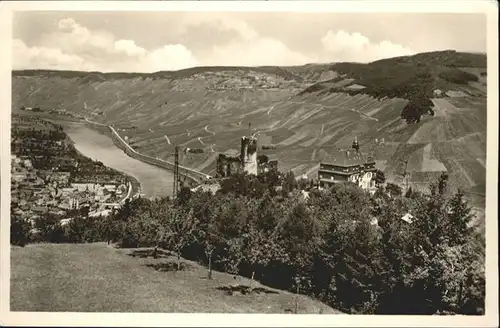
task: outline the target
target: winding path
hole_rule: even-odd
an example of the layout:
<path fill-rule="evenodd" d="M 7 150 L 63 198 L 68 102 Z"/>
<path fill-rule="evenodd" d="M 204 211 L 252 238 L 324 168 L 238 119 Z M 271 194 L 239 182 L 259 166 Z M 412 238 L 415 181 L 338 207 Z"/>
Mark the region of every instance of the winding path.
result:
<path fill-rule="evenodd" d="M 207 124 L 204 128 L 204 130 L 208 133 L 213 134 L 211 135 L 215 135 L 215 133 L 211 131 L 208 130 L 208 126 Z"/>

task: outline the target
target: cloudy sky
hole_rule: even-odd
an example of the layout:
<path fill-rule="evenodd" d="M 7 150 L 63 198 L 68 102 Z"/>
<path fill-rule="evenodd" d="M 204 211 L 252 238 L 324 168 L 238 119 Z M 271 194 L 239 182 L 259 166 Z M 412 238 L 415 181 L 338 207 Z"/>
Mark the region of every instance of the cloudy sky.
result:
<path fill-rule="evenodd" d="M 315 62 L 353 61 L 368 62 L 379 59 L 428 51 L 451 49 L 474 52 L 486 52 L 486 16 L 479 14 L 441 14 L 321 13 L 251 13 L 247 12 L 229 13 L 199 12 L 18 12 L 13 15 L 13 69 L 53 69 L 94 71 L 151 72 L 162 70 L 176 70 L 195 66 L 232 65 L 252 66 L 261 65 L 298 65 Z"/>

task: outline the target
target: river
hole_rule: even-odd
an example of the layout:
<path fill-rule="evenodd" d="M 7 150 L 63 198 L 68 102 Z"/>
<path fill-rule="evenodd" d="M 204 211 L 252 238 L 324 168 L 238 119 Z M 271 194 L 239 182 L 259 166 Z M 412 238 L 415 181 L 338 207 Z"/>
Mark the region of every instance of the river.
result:
<path fill-rule="evenodd" d="M 61 122 L 56 123 L 63 125 L 65 131 L 75 144 L 75 148 L 85 156 L 101 162 L 105 165 L 129 175 L 137 179 L 141 185 L 143 194 L 148 197 L 153 196 L 171 196 L 173 187 L 173 173 L 163 169 L 142 162 L 134 159 L 128 156 L 114 144 L 111 138 L 92 129 L 81 123 Z"/>

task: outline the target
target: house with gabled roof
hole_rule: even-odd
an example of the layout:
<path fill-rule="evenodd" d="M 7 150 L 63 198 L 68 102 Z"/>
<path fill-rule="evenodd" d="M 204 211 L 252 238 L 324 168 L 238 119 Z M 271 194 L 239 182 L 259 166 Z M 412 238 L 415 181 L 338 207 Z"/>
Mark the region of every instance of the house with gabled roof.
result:
<path fill-rule="evenodd" d="M 376 171 L 374 159 L 361 153 L 359 149 L 359 145 L 356 138 L 351 149 L 343 150 L 338 149 L 331 152 L 328 157 L 324 158 L 319 167 L 318 172 L 319 189 L 326 188 L 336 183 L 351 182 L 358 184 L 362 188 L 372 193 L 374 193 L 376 189 L 375 182 L 375 171 Z"/>

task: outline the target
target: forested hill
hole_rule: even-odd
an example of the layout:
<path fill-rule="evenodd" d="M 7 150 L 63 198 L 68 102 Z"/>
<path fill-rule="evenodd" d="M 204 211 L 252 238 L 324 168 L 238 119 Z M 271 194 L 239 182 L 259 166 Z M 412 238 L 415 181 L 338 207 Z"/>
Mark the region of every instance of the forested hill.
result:
<path fill-rule="evenodd" d="M 485 89 L 474 90 L 474 87 L 484 86 L 487 70 L 487 59 L 485 54 L 464 53 L 453 51 L 442 51 L 438 52 L 421 53 L 413 56 L 408 56 L 379 60 L 368 64 L 352 63 L 335 63 L 330 68 L 339 75 L 328 81 L 320 82 L 311 86 L 303 91 L 305 93 L 319 91 L 331 92 L 346 91 L 351 94 L 364 93 L 378 98 L 391 97 L 407 99 L 409 103 L 402 112 L 402 116 L 412 122 L 419 120 L 421 115 L 429 112 L 433 114 L 431 98 L 435 96 L 435 90 L 439 90 L 444 93 L 458 89 L 472 95 L 480 97 L 484 95 Z M 364 88 L 348 88 L 353 85 L 358 85 Z M 333 82 L 342 86 L 330 86 Z"/>

